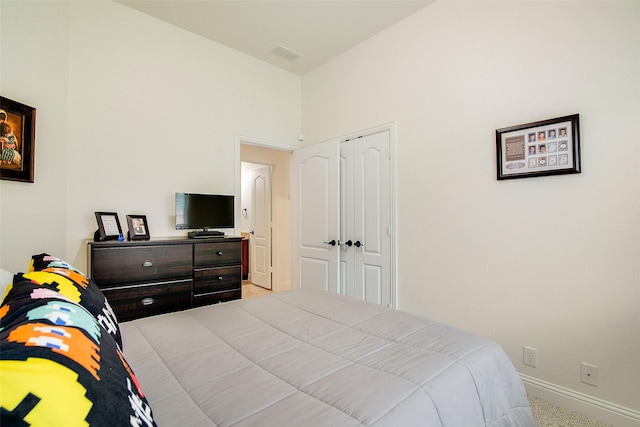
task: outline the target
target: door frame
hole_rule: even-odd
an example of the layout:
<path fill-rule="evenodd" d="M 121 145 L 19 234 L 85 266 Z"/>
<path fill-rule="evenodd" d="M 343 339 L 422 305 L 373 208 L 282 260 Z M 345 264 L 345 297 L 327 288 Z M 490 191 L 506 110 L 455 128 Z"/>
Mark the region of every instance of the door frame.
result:
<path fill-rule="evenodd" d="M 389 130 L 390 144 L 390 152 L 391 162 L 390 166 L 391 194 L 391 252 L 391 273 L 392 287 L 391 308 L 398 308 L 398 294 L 397 290 L 398 278 L 398 270 L 397 266 L 398 260 L 397 248 L 398 248 L 397 240 L 398 236 L 397 227 L 397 166 L 396 141 L 397 139 L 396 122 L 392 121 L 381 125 L 355 132 L 351 132 L 340 137 L 336 138 L 331 138 L 322 142 L 333 141 L 337 140 L 339 144 L 349 139 L 380 132 L 385 130 Z M 293 153 L 293 151 L 303 147 L 285 144 L 254 137 L 238 134 L 235 137 L 235 204 L 236 225 L 240 223 L 241 165 L 240 146 L 244 144 L 256 146 Z M 273 283 L 274 291 L 277 285 L 275 280 Z M 277 253 L 274 253 L 274 264 Z"/>
<path fill-rule="evenodd" d="M 236 228 L 235 233 L 240 234 L 238 227 L 241 222 L 241 189 L 242 185 L 241 176 L 241 163 L 243 160 L 241 156 L 241 145 L 248 145 L 274 150 L 286 152 L 291 155 L 294 150 L 300 147 L 240 134 L 236 134 L 234 151 L 235 161 L 235 188 L 234 192 L 235 196 L 235 204 L 234 208 Z M 272 264 L 273 268 L 272 277 L 272 291 L 278 291 L 291 289 L 291 283 L 290 278 L 292 272 L 283 273 L 277 271 L 279 265 L 286 264 L 282 257 L 279 258 L 279 251 L 276 250 L 277 246 L 289 243 L 290 246 L 293 242 L 280 242 L 275 235 L 272 235 Z M 281 276 L 286 276 L 290 280 L 280 280 Z M 272 203 L 275 192 L 276 191 L 272 191 Z M 273 217 L 272 222 L 277 221 L 277 218 Z M 275 184 L 272 178 L 272 186 Z M 288 186 L 291 187 L 291 181 Z M 289 263 L 293 262 L 290 259 Z"/>
<path fill-rule="evenodd" d="M 390 169 L 389 173 L 390 187 L 390 220 L 391 248 L 390 261 L 391 295 L 389 305 L 390 308 L 397 308 L 398 304 L 397 295 L 398 271 L 397 264 L 398 260 L 397 251 L 398 246 L 397 241 L 398 236 L 397 227 L 397 172 L 396 161 L 397 157 L 396 152 L 396 122 L 390 122 L 378 126 L 351 133 L 335 138 L 328 139 L 317 144 L 335 144 L 338 152 L 338 163 L 339 161 L 339 145 L 348 140 L 371 135 L 383 132 L 389 132 L 389 149 Z M 298 263 L 299 250 L 297 241 L 294 245 L 294 263 Z M 336 236 L 339 236 L 340 231 L 340 222 L 338 219 L 338 229 L 334 231 Z M 344 289 L 338 289 L 338 293 L 344 293 Z M 296 273 L 294 267 L 294 280 L 297 280 Z M 316 144 L 300 148 L 304 149 L 309 148 Z M 294 223 L 298 221 L 294 214 Z M 295 174 L 291 176 L 295 182 Z M 340 263 L 340 257 L 338 254 L 338 263 Z M 339 244 L 336 250 L 340 251 Z M 298 167 L 294 162 L 293 167 Z M 340 170 L 340 164 L 336 167 Z"/>

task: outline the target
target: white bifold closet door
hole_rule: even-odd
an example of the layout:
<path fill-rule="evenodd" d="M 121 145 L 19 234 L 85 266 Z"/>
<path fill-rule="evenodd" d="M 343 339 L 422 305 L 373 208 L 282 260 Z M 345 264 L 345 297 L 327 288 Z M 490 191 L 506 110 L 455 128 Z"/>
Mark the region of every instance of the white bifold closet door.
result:
<path fill-rule="evenodd" d="M 392 268 L 391 219 L 391 199 L 389 130 L 371 135 L 360 137 L 341 143 L 341 277 L 342 289 L 344 293 L 364 300 L 388 306 L 392 304 L 391 272 Z"/>
<path fill-rule="evenodd" d="M 392 213 L 392 197 L 390 129 L 339 141 L 333 141 L 294 151 L 294 179 L 295 255 L 294 272 L 300 287 L 322 289 L 341 293 L 387 306 L 395 306 L 393 274 Z"/>
<path fill-rule="evenodd" d="M 332 292 L 339 292 L 339 247 L 337 243 L 339 226 L 339 184 L 340 180 L 339 161 L 339 146 L 337 140 L 294 150 L 293 155 L 294 257 L 294 282 L 297 281 L 297 286 L 302 288 L 324 290 Z"/>

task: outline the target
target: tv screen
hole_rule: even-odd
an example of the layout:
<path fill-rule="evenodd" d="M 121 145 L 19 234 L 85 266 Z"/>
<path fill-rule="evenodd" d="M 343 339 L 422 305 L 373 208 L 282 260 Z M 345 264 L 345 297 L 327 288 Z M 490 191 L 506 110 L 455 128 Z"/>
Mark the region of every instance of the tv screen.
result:
<path fill-rule="evenodd" d="M 234 228 L 234 196 L 225 195 L 192 194 L 188 193 L 176 193 L 175 198 L 176 229 L 201 229 L 203 230 L 221 228 Z"/>

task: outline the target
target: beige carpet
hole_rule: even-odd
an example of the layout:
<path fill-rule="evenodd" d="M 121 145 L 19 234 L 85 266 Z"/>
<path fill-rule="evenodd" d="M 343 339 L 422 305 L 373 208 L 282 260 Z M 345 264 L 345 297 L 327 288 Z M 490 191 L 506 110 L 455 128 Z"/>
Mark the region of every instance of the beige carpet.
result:
<path fill-rule="evenodd" d="M 588 418 L 580 414 L 575 413 L 553 405 L 543 400 L 530 396 L 529 400 L 536 423 L 538 427 L 609 427 L 608 425 Z M 245 280 L 242 285 L 242 298 L 249 298 L 269 294 L 273 291 L 252 284 Z"/>
<path fill-rule="evenodd" d="M 529 400 L 536 423 L 538 427 L 609 427 L 607 424 L 593 420 L 583 415 L 563 409 L 543 400 L 529 396 Z"/>

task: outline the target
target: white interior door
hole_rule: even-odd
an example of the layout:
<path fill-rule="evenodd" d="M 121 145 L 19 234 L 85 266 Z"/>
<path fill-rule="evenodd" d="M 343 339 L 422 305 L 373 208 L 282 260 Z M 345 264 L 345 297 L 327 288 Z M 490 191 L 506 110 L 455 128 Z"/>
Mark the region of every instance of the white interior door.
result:
<path fill-rule="evenodd" d="M 388 306 L 393 305 L 392 252 L 392 224 L 390 131 L 382 132 L 351 140 L 345 144 L 353 144 L 352 156 L 353 160 L 353 200 L 351 204 L 353 211 L 352 232 L 347 232 L 346 239 L 353 239 L 353 245 L 344 247 L 346 251 L 353 253 L 353 285 L 355 296 L 364 300 Z"/>
<path fill-rule="evenodd" d="M 294 242 L 294 278 L 297 282 L 297 287 L 338 292 L 339 276 L 339 245 L 337 244 L 339 228 L 339 179 L 340 175 L 339 164 L 339 144 L 337 140 L 295 150 L 293 154 Z"/>
<path fill-rule="evenodd" d="M 269 289 L 272 288 L 271 272 L 272 268 L 271 257 L 272 224 L 271 205 L 271 167 L 265 165 L 265 167 L 255 170 L 253 174 L 251 187 L 252 195 L 252 230 L 250 236 L 250 277 L 253 284 Z"/>

